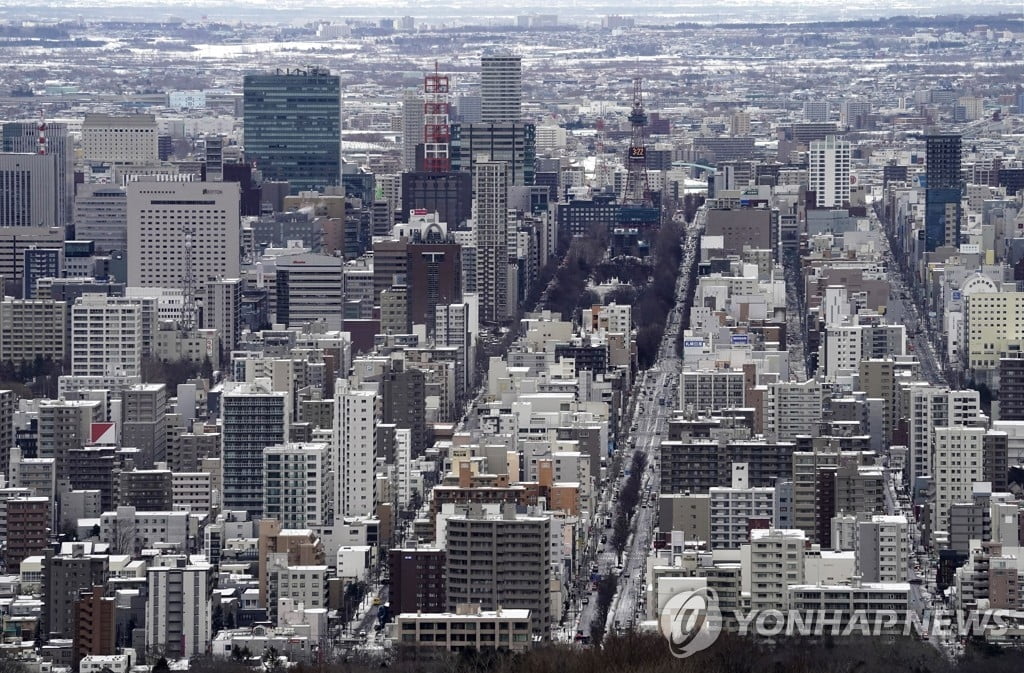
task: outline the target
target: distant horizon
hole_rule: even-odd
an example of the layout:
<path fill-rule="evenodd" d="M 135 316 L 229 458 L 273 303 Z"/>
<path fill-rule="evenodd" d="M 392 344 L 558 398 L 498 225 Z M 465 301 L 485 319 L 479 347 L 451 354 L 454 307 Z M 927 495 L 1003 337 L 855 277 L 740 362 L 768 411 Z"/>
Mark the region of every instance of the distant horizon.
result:
<path fill-rule="evenodd" d="M 508 4 L 470 2 L 466 0 L 456 0 L 425 4 L 401 0 L 357 0 L 353 2 L 330 0 L 313 8 L 294 0 L 253 0 L 242 6 L 230 0 L 191 0 L 185 3 L 150 1 L 143 4 L 100 5 L 94 0 L 67 0 L 59 7 L 51 5 L 27 5 L 17 0 L 0 0 L 0 20 L 47 21 L 77 19 L 84 20 L 262 22 L 278 24 L 305 24 L 312 21 L 412 17 L 419 22 L 501 26 L 516 16 L 536 14 L 554 14 L 568 23 L 597 23 L 602 16 L 613 14 L 631 17 L 644 24 L 658 21 L 715 24 L 740 23 L 804 23 L 866 20 L 902 16 L 925 18 L 1018 15 L 1024 20 L 1024 8 L 1018 0 L 992 0 L 974 5 L 965 14 L 962 3 L 952 0 L 928 1 L 884 0 L 880 3 L 865 0 L 786 3 L 776 0 L 755 3 L 744 0 L 728 0 L 710 6 L 699 2 L 646 4 L 642 12 L 621 0 L 581 0 L 560 4 L 526 1 L 510 13 Z"/>

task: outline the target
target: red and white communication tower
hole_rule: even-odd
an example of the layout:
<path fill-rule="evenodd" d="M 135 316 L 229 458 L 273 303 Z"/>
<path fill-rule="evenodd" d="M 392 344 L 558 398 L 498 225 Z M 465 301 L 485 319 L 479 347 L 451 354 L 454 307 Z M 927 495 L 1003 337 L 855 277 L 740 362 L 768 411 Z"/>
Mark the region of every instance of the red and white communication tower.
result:
<path fill-rule="evenodd" d="M 437 63 L 435 61 L 435 72 L 424 77 L 424 170 L 429 173 L 438 173 L 450 171 L 449 141 L 450 137 L 449 115 L 450 111 L 450 88 L 448 75 L 439 75 Z"/>

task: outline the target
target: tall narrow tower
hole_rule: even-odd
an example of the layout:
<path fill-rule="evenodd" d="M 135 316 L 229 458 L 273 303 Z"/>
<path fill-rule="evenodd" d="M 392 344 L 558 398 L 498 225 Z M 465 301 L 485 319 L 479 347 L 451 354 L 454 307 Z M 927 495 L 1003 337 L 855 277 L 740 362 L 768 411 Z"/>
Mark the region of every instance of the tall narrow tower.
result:
<path fill-rule="evenodd" d="M 641 78 L 635 78 L 632 109 L 628 118 L 631 126 L 631 139 L 627 154 L 627 178 L 623 198 L 623 203 L 628 205 L 643 206 L 652 206 L 653 203 L 648 184 L 646 153 L 646 129 L 648 118 L 643 106 L 642 91 L 642 82 Z"/>
<path fill-rule="evenodd" d="M 424 77 L 424 112 L 423 116 L 424 156 L 423 170 L 428 173 L 444 173 L 450 170 L 449 144 L 450 134 L 449 118 L 450 108 L 450 92 L 449 77 L 440 75 L 435 61 L 435 72 Z"/>

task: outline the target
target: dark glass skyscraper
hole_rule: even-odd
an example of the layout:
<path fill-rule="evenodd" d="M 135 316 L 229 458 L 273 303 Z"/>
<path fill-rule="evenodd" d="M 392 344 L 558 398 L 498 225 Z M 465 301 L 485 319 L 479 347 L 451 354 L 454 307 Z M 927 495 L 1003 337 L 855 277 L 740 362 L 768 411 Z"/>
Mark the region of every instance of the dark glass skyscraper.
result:
<path fill-rule="evenodd" d="M 930 252 L 941 246 L 959 246 L 962 189 L 961 172 L 961 136 L 952 134 L 926 135 L 926 201 L 925 224 L 925 250 Z"/>
<path fill-rule="evenodd" d="M 244 76 L 244 148 L 247 159 L 253 162 L 267 180 L 290 182 L 292 192 L 312 190 L 323 191 L 325 187 L 341 184 L 341 113 L 340 78 L 318 68 L 308 70 L 289 70 L 266 74 L 252 74 Z"/>

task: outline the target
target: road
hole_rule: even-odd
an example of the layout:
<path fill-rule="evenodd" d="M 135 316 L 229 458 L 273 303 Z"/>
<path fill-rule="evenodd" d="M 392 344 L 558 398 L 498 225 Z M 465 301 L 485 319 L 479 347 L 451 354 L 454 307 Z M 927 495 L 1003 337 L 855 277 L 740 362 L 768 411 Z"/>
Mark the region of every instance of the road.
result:
<path fill-rule="evenodd" d="M 696 263 L 697 236 L 703 227 L 705 212 L 702 208 L 688 229 L 683 245 L 683 256 L 676 288 L 676 305 L 670 312 L 656 363 L 639 378 L 634 393 L 637 397 L 637 412 L 626 443 L 622 471 L 611 479 L 598 509 L 600 525 L 604 525 L 605 517 L 612 515 L 634 449 L 646 454 L 648 467 L 642 480 L 640 502 L 631 523 L 632 532 L 621 560 L 608 542 L 600 543 L 591 570 L 599 574 L 615 573 L 619 575 L 618 590 L 609 610 L 606 632 L 632 628 L 643 609 L 646 563 L 653 541 L 654 530 L 657 522 L 657 501 L 659 490 L 658 450 L 662 436 L 666 433 L 668 420 L 677 406 L 679 375 L 683 366 L 675 350 L 689 289 L 690 273 Z M 591 625 L 596 609 L 597 595 L 589 586 L 582 594 L 575 626 L 577 637 L 589 638 Z M 604 532 L 610 542 L 612 530 L 605 527 Z"/>

